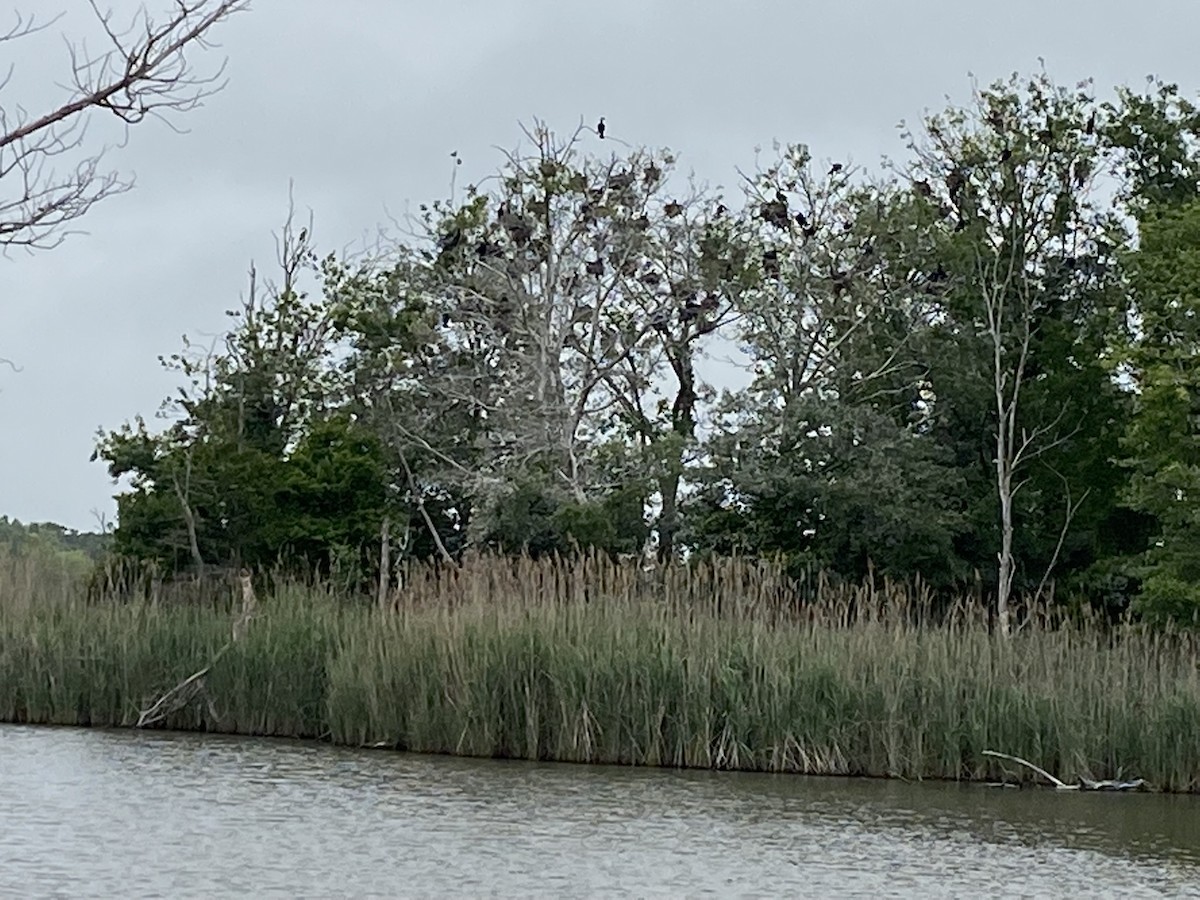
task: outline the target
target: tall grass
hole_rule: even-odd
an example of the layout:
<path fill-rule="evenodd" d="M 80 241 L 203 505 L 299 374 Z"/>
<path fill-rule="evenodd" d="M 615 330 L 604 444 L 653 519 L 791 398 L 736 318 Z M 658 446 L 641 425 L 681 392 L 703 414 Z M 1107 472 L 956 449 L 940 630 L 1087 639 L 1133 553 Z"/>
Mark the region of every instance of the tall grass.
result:
<path fill-rule="evenodd" d="M 1200 791 L 1200 681 L 1196 641 L 1188 634 L 1033 614 L 1008 640 L 991 633 L 985 615 L 966 606 L 934 613 L 922 592 L 896 585 L 840 587 L 819 581 L 800 591 L 772 567 L 736 561 L 651 573 L 594 559 L 571 564 L 483 559 L 456 572 L 413 566 L 393 607 L 383 610 L 364 600 L 334 595 L 318 586 L 281 585 L 261 600 L 262 614 L 218 662 L 207 680 L 207 698 L 169 717 L 165 727 L 326 738 L 341 743 L 482 756 L 916 778 L 982 779 L 999 774 L 985 748 L 1018 755 L 1064 777 L 1139 775 L 1165 791 Z M 30 592 L 39 580 L 0 559 L 0 721 L 128 725 L 158 695 L 202 666 L 229 640 L 228 590 L 188 603 L 149 600 L 85 602 L 79 594 Z"/>

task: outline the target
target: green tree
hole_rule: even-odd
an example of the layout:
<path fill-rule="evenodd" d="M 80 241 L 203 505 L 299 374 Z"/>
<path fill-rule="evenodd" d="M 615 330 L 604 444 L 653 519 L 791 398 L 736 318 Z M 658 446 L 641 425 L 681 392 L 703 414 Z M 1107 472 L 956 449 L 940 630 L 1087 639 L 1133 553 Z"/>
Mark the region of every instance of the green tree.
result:
<path fill-rule="evenodd" d="M 1128 494 L 1132 506 L 1157 521 L 1157 532 L 1145 558 L 1140 608 L 1151 617 L 1195 621 L 1200 614 L 1200 549 L 1194 537 L 1200 522 L 1200 197 L 1185 203 L 1148 206 L 1140 212 L 1138 250 L 1131 255 L 1131 281 L 1137 305 L 1138 335 L 1126 358 L 1138 389 L 1136 412 L 1124 436 L 1123 447 L 1132 476 Z"/>
<path fill-rule="evenodd" d="M 162 362 L 185 375 L 189 383 L 167 409 L 178 419 L 161 433 L 152 433 L 141 418 L 101 437 L 94 457 L 105 461 L 113 478 L 129 477 L 129 488 L 118 495 L 118 526 L 114 534 L 115 550 L 123 556 L 156 561 L 172 572 L 188 566 L 202 576 L 208 567 L 294 565 L 329 572 L 336 564 L 351 563 L 356 571 L 364 571 L 377 548 L 381 526 L 389 507 L 389 470 L 378 439 L 343 408 L 343 387 L 334 363 L 336 330 L 324 297 L 312 298 L 299 287 L 305 271 L 318 267 L 307 228 L 294 229 L 290 216 L 280 240 L 283 283 L 260 290 L 252 270 L 250 291 L 220 346 L 199 352 L 191 345 Z"/>

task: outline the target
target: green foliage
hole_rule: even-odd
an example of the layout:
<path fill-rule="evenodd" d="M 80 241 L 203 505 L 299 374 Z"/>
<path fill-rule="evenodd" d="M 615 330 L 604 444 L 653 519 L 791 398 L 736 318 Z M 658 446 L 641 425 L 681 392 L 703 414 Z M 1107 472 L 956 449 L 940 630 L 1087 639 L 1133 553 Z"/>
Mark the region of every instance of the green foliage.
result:
<path fill-rule="evenodd" d="M 778 439 L 754 441 L 755 431 L 744 426 L 713 445 L 718 463 L 709 473 L 709 484 L 687 508 L 692 525 L 687 538 L 698 549 L 721 553 L 781 555 L 796 568 L 824 569 L 857 581 L 871 571 L 902 578 L 920 577 L 939 588 L 951 588 L 968 574 L 956 554 L 955 541 L 964 528 L 962 477 L 928 438 L 866 407 L 838 408 L 835 404 L 808 404 L 778 431 Z"/>
<path fill-rule="evenodd" d="M 643 493 L 636 489 L 619 489 L 597 498 L 582 501 L 559 496 L 537 483 L 525 482 L 503 496 L 488 517 L 493 527 L 486 540 L 489 547 L 506 553 L 526 553 L 535 558 L 551 554 L 567 556 L 579 551 L 598 550 L 614 557 L 621 554 L 637 554 L 649 535 L 645 521 Z"/>
<path fill-rule="evenodd" d="M 1177 206 L 1147 207 L 1141 220 L 1139 248 L 1131 257 L 1130 273 L 1139 315 L 1139 338 L 1130 347 L 1127 360 L 1138 388 L 1136 413 L 1124 436 L 1125 461 L 1132 474 L 1128 495 L 1132 506 L 1155 519 L 1159 530 L 1144 558 L 1141 608 L 1152 616 L 1200 620 L 1200 550 L 1194 536 L 1200 521 L 1200 359 L 1200 213 L 1200 199 L 1195 199 Z"/>
<path fill-rule="evenodd" d="M 111 535 L 106 532 L 82 532 L 49 522 L 24 524 L 6 516 L 0 516 L 0 546 L 5 546 L 12 552 L 44 551 L 68 559 L 73 564 L 101 561 L 108 553 L 112 542 Z"/>

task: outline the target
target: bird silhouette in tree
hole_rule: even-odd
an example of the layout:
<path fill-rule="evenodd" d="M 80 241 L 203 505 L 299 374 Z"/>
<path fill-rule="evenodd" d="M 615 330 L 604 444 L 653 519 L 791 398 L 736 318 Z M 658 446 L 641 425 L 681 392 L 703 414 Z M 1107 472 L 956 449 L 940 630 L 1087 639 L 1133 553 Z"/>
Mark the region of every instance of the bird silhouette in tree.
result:
<path fill-rule="evenodd" d="M 600 139 L 604 139 L 606 130 L 605 119 L 604 117 L 600 117 L 599 121 L 596 127 L 597 134 Z"/>

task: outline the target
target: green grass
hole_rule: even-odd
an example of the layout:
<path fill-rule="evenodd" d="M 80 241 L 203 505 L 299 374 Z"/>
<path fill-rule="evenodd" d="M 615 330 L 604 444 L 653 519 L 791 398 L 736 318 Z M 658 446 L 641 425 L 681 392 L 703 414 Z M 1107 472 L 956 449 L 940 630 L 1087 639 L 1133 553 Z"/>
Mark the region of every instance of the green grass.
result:
<path fill-rule="evenodd" d="M 383 745 L 416 751 L 551 760 L 921 778 L 993 779 L 1001 770 L 981 753 L 987 748 L 1023 757 L 1065 778 L 1139 775 L 1164 791 L 1200 791 L 1200 681 L 1195 640 L 1189 634 L 1034 618 L 1007 640 L 989 633 L 984 618 L 965 609 L 936 621 L 921 613 L 923 599 L 897 586 L 821 589 L 817 601 L 784 612 L 776 574 L 732 561 L 712 570 L 673 570 L 658 578 L 594 561 L 577 566 L 480 560 L 454 578 L 414 568 L 396 609 L 379 610 L 366 600 L 333 596 L 317 587 L 286 586 L 260 600 L 261 614 L 211 670 L 207 703 L 193 703 L 161 724 L 174 728 L 324 738 L 351 745 Z M 88 603 L 68 590 L 36 598 L 19 593 L 38 580 L 8 578 L 0 563 L 0 721 L 128 726 L 161 693 L 201 667 L 229 640 L 232 591 L 194 603 L 160 600 Z"/>

